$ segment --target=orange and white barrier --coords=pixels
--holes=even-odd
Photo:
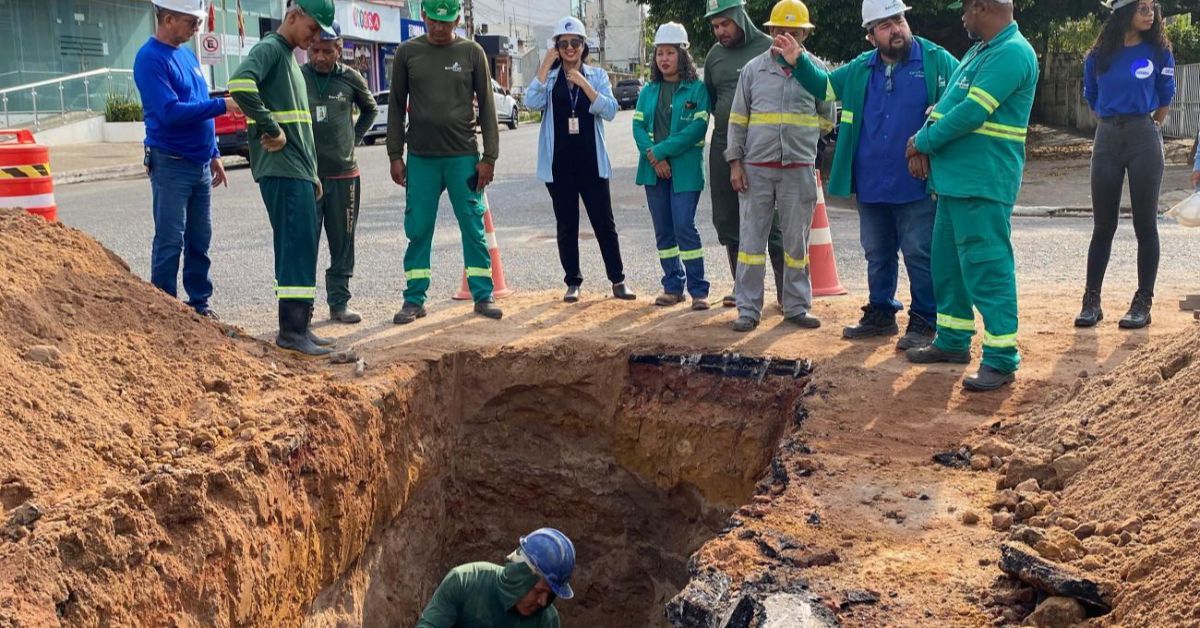
[[[57,211],[49,160],[49,147],[37,144],[31,132],[27,130],[0,130],[0,137],[15,136],[16,142],[0,142],[0,208],[11,208],[22,209],[32,214],[41,216],[49,221],[57,221]]]

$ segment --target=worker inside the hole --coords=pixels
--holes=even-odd
[[[1025,155],[1025,140],[1039,74],[1036,53],[1018,29],[1011,0],[964,0],[961,4],[965,29],[977,43],[969,49],[924,127],[908,143],[908,155],[914,175],[929,173],[939,198],[930,253],[937,306],[937,334],[932,345],[906,350],[909,361],[916,363],[968,363],[975,329],[974,310],[979,310],[984,324],[982,364],[977,374],[963,380],[967,391],[992,391],[1012,383],[1020,361],[1017,342],[1018,314],[1015,268],[1010,220],[1021,184]]]
[[[216,314],[208,307],[213,287],[209,274],[211,263],[208,253],[212,236],[211,213],[211,188],[228,184],[215,137],[213,118],[240,109],[232,98],[211,98],[196,55],[187,44],[203,24],[205,15],[204,0],[153,0],[155,33],[139,50],[134,62],[133,75],[143,104],[145,123],[145,166],[151,183],[154,230],[151,260],[151,283],[162,291],[176,297],[181,254],[183,259],[183,285],[188,294],[187,304],[202,316],[217,319]]]
[[[575,549],[567,536],[554,528],[542,528],[520,538],[518,548],[508,556],[506,564],[502,566],[487,562],[468,563],[452,569],[437,588],[417,623],[417,628],[559,628],[560,622],[554,603],[556,599],[570,599],[575,595],[569,583],[575,566]]]
[[[323,33],[333,33],[334,4],[332,0],[288,0],[284,21],[276,32],[269,33],[256,44],[228,81],[229,91],[246,115],[250,142],[250,160],[253,177],[258,182],[272,228],[279,321],[278,346],[312,356],[328,355],[333,341],[315,336],[309,328],[316,294],[316,271],[320,229],[317,202],[323,195],[318,175],[312,119],[304,76],[293,53],[295,48],[307,49]]]
[[[318,217],[324,229],[329,247],[330,265],[325,274],[325,286],[330,320],[352,324],[361,322],[361,315],[347,306],[351,296],[349,285],[355,264],[354,242],[361,195],[360,176],[354,149],[374,122],[377,114],[377,105],[363,76],[353,69],[341,63],[343,44],[339,23],[333,22],[333,34],[325,33],[308,50],[309,62],[302,67],[307,86],[316,143],[317,169],[325,195],[318,201]],[[353,115],[355,107],[360,112],[356,122]]]
[[[460,22],[461,0],[423,0],[421,7],[427,33],[401,44],[394,59],[388,111],[387,148],[393,182],[407,189],[404,228],[408,243],[403,262],[406,284],[403,306],[393,317],[394,324],[407,324],[427,315],[424,305],[431,280],[431,248],[441,193],[447,192],[461,232],[467,282],[478,315],[500,320],[503,311],[494,302],[491,260],[484,228],[484,189],[492,182],[499,151],[499,131],[492,91],[490,65],[483,48],[473,40],[458,37],[455,32]],[[484,148],[480,159],[474,128],[473,98],[477,100]]]
[[[898,251],[902,251],[909,278],[911,302],[906,332],[896,345],[900,351],[929,344],[935,333],[936,303],[930,264],[930,252],[936,205],[927,179],[916,178],[909,172],[905,142],[923,126],[929,108],[941,98],[959,61],[952,54],[927,39],[913,36],[904,13],[911,9],[901,0],[865,0],[862,5],[862,24],[873,49],[829,73],[819,69],[810,54],[800,53],[793,61],[795,76],[809,92],[826,101],[842,101],[839,135],[828,190],[830,194],[856,197],[860,221],[860,239],[867,262],[869,300],[857,325],[844,328],[843,337],[854,339],[898,334],[896,313],[904,307],[896,298],[899,268]]]
[[[816,98],[792,78],[793,66],[786,58],[796,59],[802,44],[814,28],[806,5],[799,0],[780,0],[774,7],[767,25],[774,40],[771,48],[747,63],[740,77],[729,115],[728,145],[724,156],[730,166],[730,181],[740,198],[740,222],[735,289],[738,315],[731,328],[744,333],[757,327],[762,316],[768,237],[777,215],[783,231],[782,304],[786,321],[802,328],[818,328],[821,322],[811,314],[812,288],[809,269],[808,242],[817,196],[815,165],[818,139],[832,124],[833,103]],[[824,70],[823,62],[810,60]]]
[[[729,165],[724,156],[728,143],[729,114],[740,76],[746,64],[771,48],[771,38],[755,27],[744,7],[745,0],[705,0],[708,20],[717,44],[711,47],[705,58],[703,80],[709,93],[714,123],[708,162],[713,221],[719,242],[726,250],[731,276],[736,280],[740,222],[740,208],[739,195],[731,185]],[[781,231],[777,215],[773,219],[768,240],[768,251],[775,278],[777,301],[782,302],[783,251]],[[736,296],[732,293],[722,298],[722,305],[729,308],[736,307]]]

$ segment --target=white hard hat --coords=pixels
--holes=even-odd
[[[654,42],[654,46],[663,45],[678,45],[686,50],[690,45],[688,35],[685,27],[681,24],[674,22],[668,22],[661,25],[657,30]]]
[[[1101,4],[1106,8],[1112,11],[1122,8],[1137,1],[1138,0],[1102,0]]]
[[[865,29],[874,22],[902,14],[912,9],[906,5],[903,0],[864,0],[862,7],[862,25]]]
[[[159,8],[174,12],[193,16],[203,20],[206,16],[207,12],[205,8],[204,0],[152,0],[152,3]]]
[[[575,35],[585,40],[587,39],[586,29],[582,21],[574,17],[565,17],[558,22],[555,29],[554,37],[558,37],[564,35]]]

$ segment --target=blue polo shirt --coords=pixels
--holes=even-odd
[[[915,39],[908,59],[889,68],[876,50],[867,63],[871,67],[862,114],[862,130],[854,161],[855,189],[859,202],[901,204],[916,202],[927,197],[926,183],[910,175],[905,154],[908,139],[917,133],[925,122],[928,97],[924,71],[923,50]]]
[[[1085,62],[1084,96],[1087,102],[1101,119],[1119,115],[1149,115],[1159,108],[1170,106],[1176,91],[1175,75],[1175,61],[1170,50],[1160,50],[1148,43],[1143,42],[1133,46],[1125,47],[1116,54],[1107,70],[1100,74],[1095,53],[1088,55]]]
[[[210,98],[208,87],[195,54],[187,47],[172,47],[152,37],[142,46],[135,58],[133,73],[143,106],[146,134],[145,145],[177,155],[197,164],[205,164],[219,155],[216,142],[214,118],[226,113],[225,101],[220,98]]]

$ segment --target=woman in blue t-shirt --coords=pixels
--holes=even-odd
[[[1117,225],[1123,186],[1128,174],[1135,234],[1138,242],[1138,288],[1128,312],[1118,323],[1121,328],[1134,329],[1148,326],[1160,254],[1157,226],[1158,202],[1165,163],[1161,127],[1175,93],[1174,62],[1159,5],[1152,0],[1107,0],[1104,5],[1112,10],[1085,62],[1084,95],[1092,111],[1100,120],[1095,136],[1091,167],[1094,226],[1088,257],[1086,287],[1082,310],[1074,324],[1079,327],[1092,327],[1102,320],[1101,290]]]

